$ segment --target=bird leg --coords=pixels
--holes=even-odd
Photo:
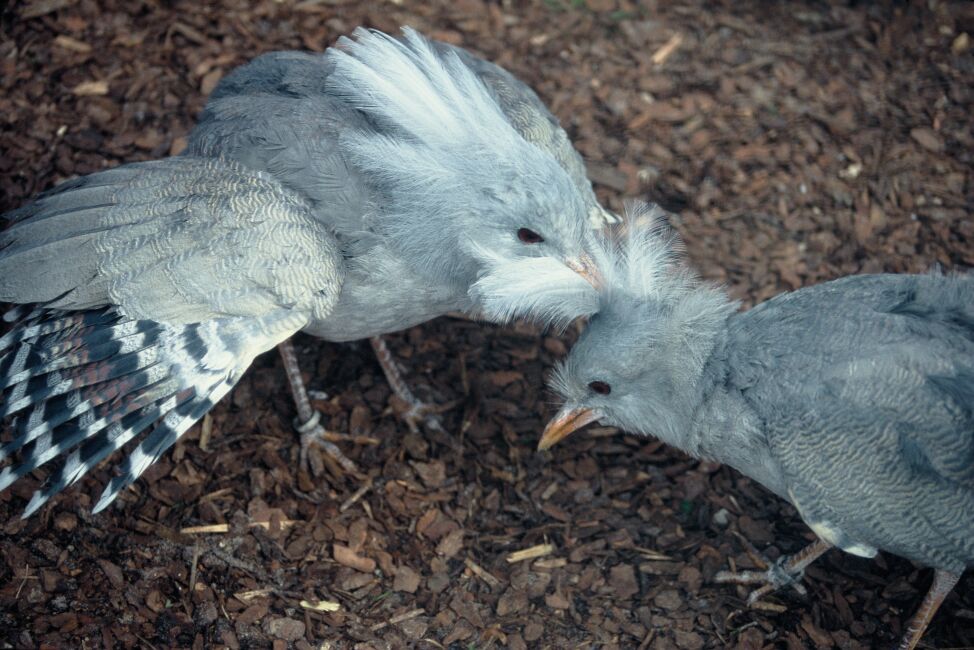
[[[394,393],[408,407],[400,416],[406,423],[413,433],[418,433],[418,422],[422,421],[431,430],[446,433],[438,414],[452,407],[452,403],[438,406],[424,403],[415,397],[403,378],[401,372],[396,363],[384,340],[377,336],[369,339],[388,382]]]
[[[918,644],[929,623],[947,595],[948,595],[960,578],[960,574],[956,574],[936,568],[933,582],[924,599],[919,609],[911,619],[897,650],[913,650]]]
[[[750,584],[765,584],[750,593],[747,602],[750,607],[766,595],[786,586],[792,586],[799,594],[803,595],[807,593],[801,582],[806,567],[833,546],[829,543],[817,538],[817,540],[791,556],[783,556],[775,562],[770,564],[766,571],[747,571],[737,572],[721,571],[715,577],[715,581],[721,583]]]
[[[347,435],[327,431],[320,423],[321,415],[319,411],[312,409],[292,343],[289,338],[278,346],[297,410],[297,416],[294,420],[294,427],[300,435],[301,444],[300,459],[302,465],[314,476],[320,475],[324,469],[319,458],[308,453],[312,446],[317,446],[323,449],[345,470],[355,474],[359,473],[355,464],[332,441],[350,439]]]

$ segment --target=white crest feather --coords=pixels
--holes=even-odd
[[[682,294],[696,283],[695,275],[679,261],[684,248],[678,234],[666,224],[664,212],[657,205],[632,200],[626,204],[620,223],[607,231],[596,261],[605,281],[603,299],[610,301],[619,295],[640,300],[665,300],[669,296]]]
[[[493,148],[503,148],[518,136],[485,86],[453,51],[437,53],[430,42],[413,29],[404,26],[402,41],[376,30],[356,29],[352,38],[341,38],[335,48],[328,49],[326,56],[333,61],[335,68],[328,81],[331,90],[357,108],[382,121],[396,126],[428,145],[460,146],[473,140]]]

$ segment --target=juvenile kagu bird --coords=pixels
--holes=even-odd
[[[0,235],[0,301],[18,304],[7,316],[16,326],[0,339],[0,417],[16,414],[12,439],[0,448],[0,461],[20,450],[21,461],[0,470],[0,489],[53,458],[70,452],[64,465],[27,505],[25,516],[141,432],[150,429],[105,490],[94,510],[105,507],[236,383],[255,357],[302,330],[338,342],[405,328],[449,311],[471,311],[499,321],[523,315],[560,323],[595,310],[592,217],[602,215],[567,138],[533,94],[500,69],[406,29],[402,40],[363,29],[320,56],[283,53],[263,57],[233,74],[217,89],[185,156],[123,166],[67,182],[8,216],[15,224]],[[307,440],[321,432],[300,382],[293,351],[282,348]]]
[[[605,280],[601,307],[552,379],[565,405],[545,429],[539,447],[545,449],[592,421],[655,437],[694,456],[727,463],[792,503],[820,539],[799,553],[774,565],[767,573],[719,574],[718,581],[767,584],[751,594],[751,602],[783,584],[796,584],[806,566],[832,546],[868,558],[882,549],[935,569],[934,582],[898,647],[914,648],[934,613],[974,557],[974,276],[906,275],[852,276],[778,296],[744,313],[719,289],[699,282],[669,255],[674,241],[655,228],[634,228],[602,263]]]

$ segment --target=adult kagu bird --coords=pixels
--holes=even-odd
[[[698,282],[667,254],[673,241],[654,229],[636,229],[607,258],[602,306],[553,378],[553,386],[566,403],[544,431],[539,447],[544,449],[592,421],[655,437],[696,457],[716,460],[734,467],[793,504],[819,540],[765,573],[721,574],[719,581],[767,584],[752,594],[752,602],[775,588],[799,580],[806,566],[832,546],[866,558],[884,550],[936,569],[933,583],[898,647],[914,648],[934,613],[974,557],[974,276],[868,275],[849,277],[778,296],[744,313],[721,290]]]
[[[532,90],[501,68],[462,49],[438,42],[420,43],[418,34],[407,29],[403,44],[375,32],[356,31],[358,42],[344,39],[324,55],[301,52],[276,52],[263,55],[224,78],[214,91],[188,143],[187,154],[232,159],[269,174],[307,199],[317,217],[330,226],[351,256],[346,283],[334,314],[305,331],[335,342],[369,337],[394,392],[411,407],[405,416],[411,427],[420,418],[437,427],[434,410],[413,397],[380,337],[451,311],[476,311],[496,321],[530,313],[543,320],[575,317],[568,295],[564,307],[553,287],[569,290],[578,279],[565,276],[571,270],[595,283],[584,224],[597,228],[616,219],[597,203],[580,157],[556,119]],[[293,351],[286,342],[281,349],[300,408],[304,392]],[[419,264],[435,273],[415,273]],[[496,272],[484,274],[485,264]]]
[[[449,311],[471,311],[499,321],[522,315],[559,323],[595,310],[591,284],[599,282],[591,259],[593,199],[576,155],[566,163],[559,139],[533,138],[517,129],[496,92],[452,48],[440,47],[407,29],[402,40],[361,29],[318,58],[287,53],[262,58],[227,78],[210,104],[186,155],[154,162],[131,164],[67,182],[9,215],[14,225],[0,235],[0,301],[18,304],[6,317],[17,323],[0,341],[0,417],[16,414],[12,439],[0,448],[0,460],[20,451],[21,460],[0,470],[0,489],[51,459],[67,453],[66,462],[28,504],[25,516],[130,440],[149,429],[94,508],[104,508],[237,382],[255,356],[302,330],[338,342],[401,329]],[[321,433],[298,376],[295,396],[308,439]],[[298,373],[289,348],[284,355],[290,378]],[[257,92],[258,79],[273,92]]]

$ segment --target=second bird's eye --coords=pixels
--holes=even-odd
[[[544,241],[543,237],[537,233],[527,228],[521,228],[517,231],[517,235],[520,241],[527,244],[531,244],[540,243]]]
[[[600,395],[609,395],[611,392],[611,387],[608,383],[601,381],[596,380],[589,383],[588,385],[591,390],[596,393]]]

